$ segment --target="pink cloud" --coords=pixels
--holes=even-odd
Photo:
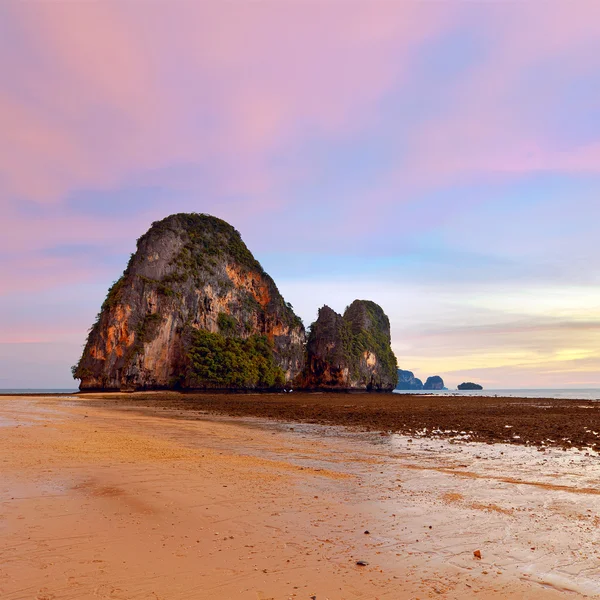
[[[106,275],[106,268],[96,266],[93,270],[87,266],[71,259],[61,258],[41,258],[37,256],[27,256],[18,260],[12,261],[10,265],[0,265],[0,296],[16,293],[28,294],[50,288],[61,288],[77,282],[90,282],[96,280],[102,275]]]
[[[600,171],[600,144],[596,142],[583,144],[566,152],[531,122],[531,114],[544,110],[547,99],[543,94],[521,89],[526,75],[534,73],[539,64],[560,64],[561,60],[568,60],[570,77],[585,76],[598,65],[596,53],[590,51],[600,36],[600,5],[592,0],[584,1],[575,5],[559,2],[510,3],[478,6],[471,16],[476,16],[484,27],[490,50],[486,60],[458,79],[448,92],[448,108],[439,115],[430,115],[426,122],[413,129],[411,136],[411,158],[402,170],[411,174],[411,179],[416,186],[445,185],[474,176],[500,177],[538,171],[546,171],[578,173]]]
[[[74,214],[67,214],[53,213],[30,217],[26,214],[19,213],[9,206],[4,213],[0,225],[0,250],[17,254],[44,249],[50,244],[63,245],[74,244],[119,241],[129,238],[139,232],[131,229],[131,221],[104,218],[81,216]]]
[[[0,91],[0,125],[4,134],[0,147],[0,177],[2,210],[0,249],[11,254],[28,253],[20,258],[21,264],[4,265],[2,291],[52,285],[52,281],[85,277],[79,266],[64,260],[39,259],[35,251],[57,244],[113,243],[124,249],[160,214],[146,211],[130,218],[104,219],[51,210],[43,217],[26,218],[14,208],[15,198],[58,207],[70,193],[83,189],[112,189],[145,174],[163,171],[156,180],[186,194],[199,193],[199,211],[212,207],[222,216],[237,222],[260,211],[280,210],[286,201],[279,192],[281,180],[294,181],[305,175],[302,167],[281,165],[273,168],[272,159],[286,147],[308,137],[348,137],[377,120],[376,103],[401,80],[420,44],[442,29],[449,13],[415,3],[221,3],[147,3],[117,2],[9,4],[4,15],[16,35],[7,51],[0,54],[0,69],[8,73],[11,84]],[[187,181],[164,174],[163,168],[179,164],[208,165],[213,187],[207,194],[205,180]],[[217,198],[238,195],[255,198],[250,206],[237,202],[219,207]]]
[[[21,31],[20,48],[13,48],[11,72],[14,83],[2,97],[4,142],[0,151],[5,167],[2,175],[11,194],[51,203],[75,188],[115,185],[129,174],[177,162],[213,160],[237,181],[264,192],[273,177],[267,165],[269,155],[290,140],[307,135],[344,134],[365,124],[383,93],[398,81],[417,46],[441,27],[447,11],[432,10],[418,3],[171,3],[93,2],[73,3],[14,4],[10,14],[15,30]],[[21,53],[30,57],[22,70],[18,68]]]
[[[586,145],[568,154],[552,147],[523,121],[519,104],[532,101],[512,94],[523,71],[542,59],[581,51],[600,34],[600,7],[592,0],[576,7],[559,2],[462,5],[419,3],[340,2],[314,3],[153,3],[117,2],[10,4],[6,18],[18,34],[18,44],[0,58],[0,67],[9,73],[11,84],[0,95],[0,122],[5,136],[0,146],[1,178],[7,196],[24,197],[42,202],[56,202],[74,189],[117,186],[130,176],[170,164],[207,162],[219,176],[223,193],[249,192],[267,198],[287,172],[272,167],[270,159],[286,146],[307,136],[333,136],[341,140],[378,122],[378,103],[390,89],[400,87],[421,45],[458,22],[485,29],[491,52],[484,63],[444,91],[451,101],[446,111],[409,131],[410,158],[399,179],[429,186],[433,177],[450,181],[474,173],[519,173],[537,170],[597,171],[599,144]],[[390,186],[382,183],[382,195]]]

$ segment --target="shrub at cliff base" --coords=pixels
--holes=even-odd
[[[188,387],[200,387],[213,386],[217,388],[256,388],[265,389],[282,387],[285,382],[284,372],[274,361],[272,345],[265,336],[254,335],[246,339],[227,337],[217,333],[193,329],[191,333],[191,344],[188,352],[189,366],[187,371]]]

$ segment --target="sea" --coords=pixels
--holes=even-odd
[[[412,390],[394,390],[394,393],[401,394],[447,396],[465,396],[498,397],[535,398],[570,399],[577,400],[600,400],[600,388],[578,389],[536,389],[522,388],[520,389],[495,389],[473,390],[420,390],[416,391]]]
[[[470,396],[493,397],[540,398],[584,400],[600,400],[600,388],[578,389],[538,389],[523,388],[519,389],[495,389],[473,390],[421,390],[417,391],[409,390],[394,390],[394,393],[400,394],[438,396]],[[0,388],[0,395],[28,395],[51,394],[72,394],[78,392],[77,388],[54,389],[55,388],[5,389]]]

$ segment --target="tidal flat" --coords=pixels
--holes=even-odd
[[[372,431],[431,437],[443,439],[551,447],[588,449],[600,451],[600,401],[584,400],[503,397],[418,395],[381,393],[331,393],[203,393],[146,392],[129,394],[83,394],[80,399],[93,401],[95,406],[144,408],[149,410],[164,411],[172,417],[193,419],[199,414],[221,414],[239,417],[253,417],[327,425],[339,425],[359,431]]]
[[[597,408],[578,401],[507,402],[476,400],[484,413],[467,423],[468,406],[453,399],[417,398],[384,408],[399,399],[390,395],[294,394],[282,395],[201,395],[151,394],[0,398],[0,463],[3,475],[0,481],[0,597],[9,600],[32,598],[47,600],[91,598],[142,599],[312,599],[538,598],[589,597],[600,595],[600,548],[596,534],[600,521],[600,463],[593,447]],[[591,435],[574,436],[579,419]],[[532,434],[535,414],[542,432],[536,442]]]

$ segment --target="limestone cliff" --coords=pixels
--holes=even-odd
[[[296,377],[304,367],[305,332],[301,321],[281,296],[275,284],[254,258],[235,229],[225,222],[212,216],[197,214],[176,214],[156,223],[138,240],[137,247],[122,277],[113,285],[91,330],[80,362],[73,369],[74,377],[81,380],[80,389],[121,390],[178,388],[266,388],[280,386]]]
[[[338,314],[326,305],[320,309],[317,321],[312,324],[307,346],[307,361],[305,370],[298,382],[301,387],[312,389],[358,389],[378,391],[392,391],[397,384],[397,362],[390,345],[390,328],[389,319],[378,305],[372,302],[363,300],[355,300],[346,310],[343,316]]]

